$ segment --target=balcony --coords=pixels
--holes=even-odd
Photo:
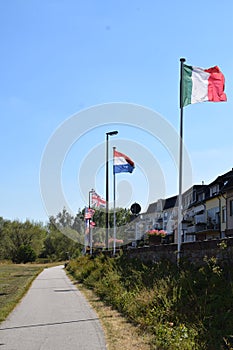
[[[192,235],[198,232],[202,231],[206,228],[206,224],[198,223],[200,224],[189,226],[187,228],[186,234],[188,235]]]
[[[218,223],[211,222],[207,224],[207,229],[212,230],[219,230],[220,228],[220,224]]]
[[[206,224],[206,217],[204,213],[203,214],[199,214],[195,215],[194,219],[195,225],[200,224]]]

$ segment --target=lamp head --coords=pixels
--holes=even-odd
[[[112,132],[107,132],[106,135],[113,136],[113,135],[117,135],[118,133],[118,131],[110,131]]]

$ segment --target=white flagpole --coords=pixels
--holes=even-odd
[[[114,222],[113,227],[114,231],[113,238],[114,239],[113,244],[113,256],[115,256],[116,250],[116,180],[114,168],[114,154],[116,147],[113,147],[113,206]]]
[[[185,61],[185,59],[184,58],[180,58],[180,133],[179,154],[179,185],[178,206],[178,223],[177,244],[177,264],[179,265],[181,254],[181,247],[182,225],[182,190],[183,168],[183,65]]]

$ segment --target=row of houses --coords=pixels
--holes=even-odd
[[[207,185],[203,183],[200,185],[194,185],[182,194],[182,228],[181,232],[182,236],[182,242],[189,242],[199,240],[205,240],[216,239],[233,236],[233,169],[224,174],[217,177],[214,181]],[[135,233],[136,232],[135,238],[138,239],[147,231],[151,229],[164,229],[167,233],[167,243],[177,243],[178,209],[178,196],[174,196],[166,199],[160,199],[155,202],[150,204],[146,212],[139,215],[136,221]]]

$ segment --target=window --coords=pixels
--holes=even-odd
[[[226,223],[226,208],[225,205],[222,209],[222,223]]]
[[[233,216],[233,200],[230,200],[230,216]]]
[[[210,188],[210,196],[212,196],[216,195],[219,191],[219,185],[216,185]]]
[[[193,194],[193,202],[197,201],[196,200],[196,191],[194,191]]]
[[[198,201],[203,201],[205,198],[205,194],[204,193],[200,193],[199,195],[198,193]]]

